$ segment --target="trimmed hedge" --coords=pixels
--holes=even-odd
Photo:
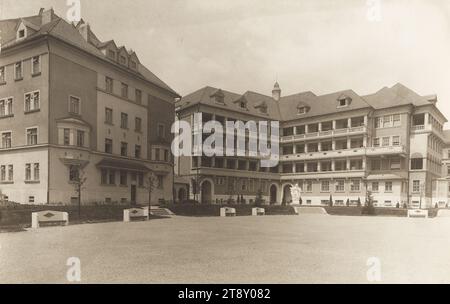
[[[123,221],[123,210],[134,207],[134,206],[113,205],[101,206],[81,206],[81,218],[78,214],[78,206],[50,206],[46,205],[38,206],[22,205],[24,206],[9,206],[0,208],[0,227],[16,226],[29,227],[31,226],[31,213],[48,210],[54,211],[69,212],[69,222],[72,223],[94,222],[113,221]],[[162,218],[155,216],[151,216],[151,218]]]

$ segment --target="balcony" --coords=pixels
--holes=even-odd
[[[284,162],[289,161],[304,161],[323,159],[330,159],[346,157],[372,156],[389,155],[406,155],[406,148],[403,146],[391,146],[387,147],[374,147],[345,149],[341,150],[328,151],[314,152],[293,154],[289,155],[284,155],[280,156],[280,161]]]
[[[363,134],[367,132],[367,126],[358,126],[360,127],[355,127],[339,129],[309,133],[303,134],[299,134],[281,137],[281,142],[284,143],[292,142],[307,139],[318,139],[331,137],[336,136],[354,135]]]
[[[385,147],[372,147],[366,148],[366,152],[367,156],[376,156],[381,154],[384,155],[394,155],[401,154],[406,155],[406,148],[403,146],[387,146]]]

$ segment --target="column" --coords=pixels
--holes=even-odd
[[[293,144],[293,154],[294,154],[298,153],[296,151],[296,144]]]
[[[331,163],[331,171],[335,171],[335,160],[332,160]]]
[[[320,141],[318,144],[318,151],[321,152],[322,150],[322,144]]]
[[[347,138],[347,149],[350,149],[351,147],[351,138]]]
[[[319,161],[317,161],[317,171],[320,172],[321,170],[321,162]]]
[[[350,169],[350,160],[348,159],[346,159],[346,168],[348,172]]]
[[[363,137],[363,147],[367,147],[367,141],[368,139],[366,135]]]
[[[305,141],[304,145],[305,153],[308,153],[308,145]]]
[[[322,130],[322,122],[319,122],[318,125],[318,131],[321,132]]]
[[[335,151],[336,149],[336,142],[333,138],[332,143],[332,151]]]
[[[305,134],[307,134],[309,130],[308,125],[305,125]]]
[[[292,173],[296,173],[296,165],[294,162],[292,165]]]
[[[363,171],[364,170],[366,170],[367,165],[367,161],[366,157],[363,157],[362,164]]]
[[[368,117],[366,114],[364,117],[364,124],[367,128],[368,124]]]
[[[307,165],[307,164],[305,161],[304,166],[304,172],[308,172],[307,168],[308,170]]]
[[[351,118],[348,118],[348,128],[351,128]]]

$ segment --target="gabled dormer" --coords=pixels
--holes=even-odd
[[[138,67],[140,63],[139,59],[138,59],[137,55],[134,51],[130,50],[129,63],[129,67],[133,70],[138,71]]]
[[[128,67],[129,65],[129,55],[125,47],[123,46],[119,48],[117,56],[117,59],[118,63],[124,66]]]
[[[217,90],[217,91],[213,93],[210,97],[214,102],[220,104],[224,104],[224,98],[225,96],[222,90],[220,89]]]
[[[259,103],[254,106],[256,110],[257,109],[261,114],[267,114],[268,107],[266,102],[264,101],[263,101]]]
[[[346,94],[342,94],[338,97],[337,102],[337,108],[341,108],[346,107],[350,105],[352,101],[352,98],[346,95]]]
[[[112,40],[105,42],[101,43],[98,47],[100,51],[104,54],[106,58],[113,61],[117,61],[118,48],[114,40]]]
[[[21,19],[21,20],[16,29],[16,40],[19,41],[24,39],[28,37],[39,30],[39,27],[30,22],[26,21],[25,19]]]
[[[246,96],[243,96],[233,102],[241,109],[243,109],[247,110],[247,106],[248,102],[246,98],[244,97]]]

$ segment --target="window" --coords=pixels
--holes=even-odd
[[[306,192],[312,192],[312,181],[308,181],[304,182],[306,183],[305,189],[306,187]]]
[[[401,169],[401,160],[398,158],[394,158],[396,159],[391,159],[391,163],[390,167],[392,171],[393,170]]]
[[[124,113],[121,113],[121,128],[124,129],[128,129],[128,114]]]
[[[138,181],[138,185],[139,187],[143,187],[144,183],[144,174],[142,173],[138,173],[137,175]]]
[[[381,170],[381,161],[379,159],[375,159],[371,161],[371,169],[374,170]]]
[[[108,171],[105,169],[101,169],[101,183],[102,185],[106,185],[108,182]]]
[[[135,95],[136,101],[139,104],[143,103],[142,102],[142,91],[138,89],[136,89],[135,92],[136,97]]]
[[[26,181],[30,181],[31,179],[31,164],[26,164],[25,169],[25,179]]]
[[[121,156],[127,156],[128,150],[128,144],[126,142],[122,142],[121,145]]]
[[[24,38],[25,36],[25,30],[23,29],[21,30],[19,30],[18,35],[19,38]]]
[[[39,181],[40,179],[40,170],[39,163],[35,163],[37,164],[34,164],[34,179],[35,181]]]
[[[15,64],[14,73],[15,80],[19,80],[23,79],[23,77],[22,62],[18,62]]]
[[[39,110],[40,108],[40,92],[38,91],[34,92],[25,94],[25,111],[26,113]]]
[[[106,77],[105,80],[106,91],[109,93],[113,93],[114,82],[112,78]]]
[[[381,128],[382,124],[382,117],[376,117],[375,120],[375,128]]]
[[[107,153],[112,154],[113,148],[113,141],[110,139],[105,139],[105,153]]]
[[[0,117],[5,117],[14,115],[13,114],[13,98],[8,98],[6,99],[0,100]]]
[[[413,192],[415,193],[419,193],[420,191],[420,181],[418,180],[414,180],[413,183]]]
[[[157,188],[162,189],[163,189],[163,177],[162,175],[158,175],[157,178]]]
[[[115,171],[113,170],[109,170],[108,174],[109,184],[111,185],[115,185]]]
[[[122,82],[121,92],[121,96],[124,98],[128,98],[128,85],[123,83]]]
[[[69,99],[69,113],[76,114],[76,115],[80,115],[81,111],[80,106],[80,98],[74,97],[75,96],[70,96]]]
[[[142,132],[142,119],[137,117],[135,119],[135,131],[138,132]]]
[[[169,155],[168,150],[164,150],[164,160],[165,162],[169,162]]]
[[[1,166],[0,167],[0,181],[2,182],[6,181],[6,167],[7,166],[3,165]]]
[[[336,192],[344,192],[345,190],[345,181],[343,180],[337,180],[336,183]]]
[[[352,180],[351,183],[351,191],[360,191],[360,181],[358,180]]]
[[[128,184],[127,181],[127,172],[125,171],[120,171],[120,185],[125,186]]]
[[[80,147],[84,147],[85,145],[85,132],[80,130],[77,130],[77,146]]]
[[[298,114],[301,115],[306,113],[306,107],[299,107],[298,110]]]
[[[112,125],[113,123],[113,110],[109,108],[105,108],[105,123],[108,124]]]
[[[378,138],[374,138],[373,141],[373,147],[379,147],[380,145],[380,139]]]
[[[41,65],[40,56],[36,56],[32,58],[32,75],[38,75],[41,71]]]
[[[126,65],[126,57],[122,55],[119,57],[119,63],[125,65]]]
[[[64,144],[65,145],[70,145],[70,129],[66,128],[63,130]]]
[[[160,160],[160,149],[156,148],[155,151],[155,160],[158,161]]]
[[[8,181],[12,182],[14,177],[14,172],[13,167],[14,169],[13,165],[9,165],[8,168]]]
[[[385,182],[385,192],[392,192],[392,182]]]
[[[330,182],[328,181],[322,181],[321,184],[321,191],[324,192],[329,192],[330,190]]]
[[[392,127],[392,116],[384,116],[383,119],[383,126],[384,128],[391,127]]]
[[[374,192],[378,192],[379,190],[379,183],[377,182],[372,182],[372,191]]]
[[[12,133],[10,132],[6,132],[2,133],[2,147],[3,149],[7,149],[12,147],[11,142],[12,144]]]
[[[423,159],[421,158],[412,158],[411,161],[411,170],[422,170],[423,168]]]
[[[3,66],[4,67],[0,67],[0,83],[4,83],[6,82],[5,73],[5,67]]]
[[[115,60],[116,56],[116,53],[112,50],[108,50],[108,57],[111,59]]]
[[[135,158],[141,158],[141,146],[139,145],[135,145]]]
[[[382,146],[385,147],[390,145],[390,137],[383,137],[382,142]]]
[[[401,116],[399,114],[395,114],[394,116],[393,114],[393,126],[396,127],[401,126]]]
[[[393,136],[393,143],[392,141],[393,146],[400,146],[400,136]]]
[[[74,165],[71,165],[69,168],[69,181],[74,182],[80,181],[79,180],[79,167]]]
[[[31,204],[34,204],[35,202],[35,197],[33,196],[29,196],[28,202]]]
[[[29,130],[28,128],[26,132],[27,136],[27,145],[37,145],[38,139],[38,132],[37,128],[30,128]]]
[[[158,137],[163,138],[165,137],[165,126],[162,124],[158,124],[158,130],[157,128],[158,132],[157,130],[158,134],[157,133]]]
[[[391,207],[392,205],[392,201],[388,200],[384,201],[385,208],[386,207]]]
[[[133,69],[137,69],[137,63],[135,61],[131,61],[131,68]]]
[[[341,98],[343,99],[339,99],[339,107],[345,107],[347,104],[347,99],[345,98]]]

